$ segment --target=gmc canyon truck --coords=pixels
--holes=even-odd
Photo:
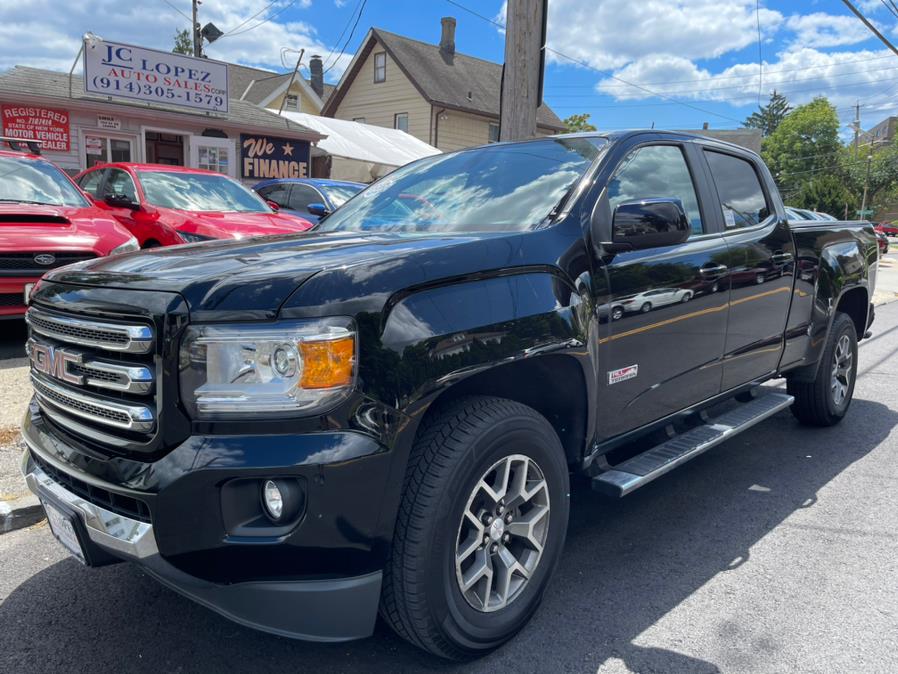
[[[733,145],[684,134],[642,131],[611,134],[578,134],[487,146],[431,157],[399,169],[353,198],[306,235],[181,246],[100,259],[52,271],[35,288],[27,318],[34,397],[23,423],[26,482],[44,503],[53,533],[81,561],[92,566],[130,559],[167,586],[239,623],[287,637],[336,642],[371,635],[378,612],[403,638],[442,657],[465,658],[484,654],[514,636],[535,612],[564,549],[572,474],[610,497],[621,497],[788,406],[801,423],[829,427],[846,415],[855,385],[858,340],[868,335],[878,252],[871,226],[845,222],[789,222],[771,175],[758,156]],[[759,384],[783,376],[787,392]],[[637,311],[612,312],[638,295]]]

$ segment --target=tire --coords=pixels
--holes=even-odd
[[[614,321],[620,320],[624,316],[624,311],[622,307],[617,306],[612,308],[611,313],[611,319]]]
[[[569,512],[569,482],[567,462],[558,436],[545,418],[527,406],[506,399],[475,396],[454,400],[423,424],[410,455],[390,558],[385,568],[380,613],[400,636],[429,652],[448,659],[465,659],[484,655],[514,636],[528,621],[537,608],[562,552]],[[484,481],[496,484],[500,469],[490,472],[495,466],[508,464],[511,485],[520,474],[538,486],[531,494],[532,503],[520,503],[508,488],[509,510],[497,519],[520,517],[535,516],[538,508],[546,507],[529,534],[544,536],[542,550],[529,570],[529,579],[512,589],[522,579],[509,572],[505,606],[498,602],[490,609],[491,593],[486,588],[486,575],[465,594],[461,586],[464,573],[477,577],[473,567],[482,568],[484,560],[494,560],[496,569],[501,555],[514,549],[523,561],[531,548],[524,545],[524,539],[499,534],[502,550],[493,557],[497,522],[481,529],[490,542],[484,547],[478,529],[490,513],[502,512],[496,507],[473,518],[465,517],[467,510],[475,511],[480,498],[487,500],[487,492],[479,487]],[[486,607],[476,601],[478,593],[488,599]],[[501,598],[502,584],[496,584],[496,598]],[[545,505],[532,505],[545,497]],[[544,480],[542,489],[535,477]]]
[[[681,303],[685,303],[690,301],[692,299],[692,295],[691,293],[687,293],[680,299]]]
[[[816,377],[813,382],[787,381],[787,392],[796,398],[791,408],[794,416],[803,424],[822,427],[835,425],[845,416],[851,401],[856,380],[858,353],[856,328],[852,320],[846,313],[836,312],[827,341],[822,353]],[[836,368],[840,361],[840,354],[848,354],[851,360],[847,364],[842,360],[838,371],[845,374],[838,377],[839,387],[834,380]]]
[[[645,313],[649,313],[647,312],[651,311],[652,307],[651,303],[647,302],[640,307],[640,312]]]
[[[764,274],[757,274],[755,278],[755,285],[759,285],[764,283],[766,279]]]

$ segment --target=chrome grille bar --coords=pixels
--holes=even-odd
[[[64,353],[62,379],[78,385],[86,384],[93,387],[134,394],[145,395],[152,390],[154,379],[152,370],[142,365],[130,365],[99,360],[88,359],[85,354],[74,349],[54,347],[32,337],[26,343],[26,353],[32,361],[32,367],[37,370],[52,375],[54,371],[47,361],[55,358]]]
[[[26,320],[34,332],[62,341],[112,351],[134,353],[149,353],[153,347],[153,331],[149,326],[136,324],[122,324],[83,319],[49,313],[32,307],[26,314]]]
[[[99,399],[55,384],[33,373],[31,379],[39,403],[44,411],[52,417],[55,409],[100,424],[125,430],[146,433],[153,430],[155,423],[155,415],[149,407],[142,405],[118,403]]]

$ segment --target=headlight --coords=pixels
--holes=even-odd
[[[214,237],[205,236],[193,233],[190,233],[179,230],[177,230],[180,237],[186,242],[192,243],[208,241],[215,240]]]
[[[357,340],[354,324],[350,318],[329,318],[311,321],[290,321],[262,324],[213,324],[188,327],[180,348],[180,394],[192,417],[199,419],[213,419],[287,415],[320,410],[334,404],[347,396],[354,386],[357,354]]]
[[[127,242],[118,246],[111,251],[108,255],[115,255],[139,250],[140,248],[139,244],[136,238],[132,236]]]

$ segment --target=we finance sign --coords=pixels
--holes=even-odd
[[[309,176],[310,142],[267,136],[240,134],[241,177],[245,179],[302,178]]]
[[[84,55],[84,88],[86,93],[127,98],[152,103],[161,103],[223,113],[228,112],[228,71],[225,63],[95,39],[85,40]]]

